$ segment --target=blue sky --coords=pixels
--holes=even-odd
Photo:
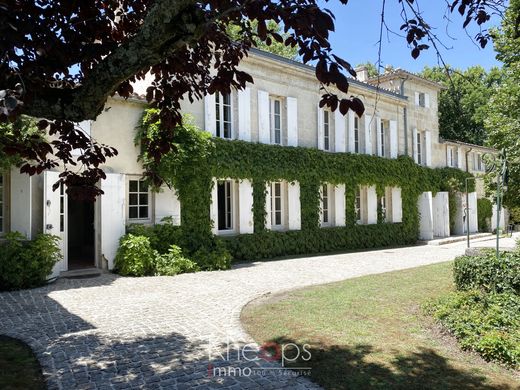
[[[327,3],[323,2],[323,6],[331,10],[336,18],[336,29],[331,38],[331,43],[335,53],[339,55],[354,65],[368,61],[375,63],[378,57],[378,46],[382,0],[350,0],[347,5],[342,5],[338,0],[332,0]],[[474,65],[480,65],[487,69],[500,64],[495,58],[495,54],[491,41],[483,51],[472,39],[478,30],[474,28],[466,33],[462,28],[463,20],[458,13],[450,15],[452,21],[446,29],[447,22],[444,18],[446,8],[444,0],[421,0],[419,4],[423,12],[423,17],[435,28],[435,32],[450,49],[442,48],[441,53],[445,62],[453,67],[464,68]],[[389,36],[383,32],[382,64],[406,69],[413,72],[421,71],[426,66],[434,66],[438,64],[437,56],[432,48],[425,52],[416,60],[411,57],[409,49],[404,38],[394,35]],[[393,31],[398,32],[402,22],[398,0],[387,0],[386,15],[387,24]],[[495,20],[493,24],[497,25],[499,21]]]

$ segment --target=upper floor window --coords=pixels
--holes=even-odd
[[[386,126],[386,121],[382,120],[381,119],[380,126],[380,134],[378,134],[380,147],[379,148],[379,153],[380,157],[384,157],[386,152],[385,147],[386,149],[386,142],[385,144],[386,138],[386,133],[387,131]]]
[[[455,165],[453,149],[451,147],[447,147],[447,166],[450,167],[454,167]]]
[[[324,146],[324,150],[329,151],[330,151],[330,115],[329,111],[325,110],[323,113],[323,126]]]
[[[356,115],[354,118],[354,149],[355,153],[360,153],[360,146],[359,127],[359,119]]]
[[[129,180],[128,185],[129,190],[128,192],[129,196],[128,201],[128,219],[133,220],[148,220],[150,217],[149,209],[150,205],[150,194],[148,185],[145,181],[141,180]]]
[[[231,180],[227,180],[223,181],[217,181],[217,193],[218,215],[218,230],[223,231],[230,231],[234,229],[234,211],[233,213],[234,198],[233,194],[234,184]]]
[[[482,155],[479,153],[474,153],[474,160],[473,158],[474,166],[474,170],[477,171],[482,171],[484,170],[483,166]]]
[[[223,94],[217,93],[215,96],[216,134],[216,136],[221,138],[232,139],[232,117],[231,94]]]
[[[4,177],[0,172],[0,233],[4,232],[4,204],[4,190],[5,188]]]
[[[271,135],[272,143],[282,145],[282,104],[281,99],[277,98],[272,98],[270,102],[270,115]]]
[[[416,142],[417,158],[417,164],[422,165],[423,163],[422,144],[422,135],[419,131],[417,134]]]

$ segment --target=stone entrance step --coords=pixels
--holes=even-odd
[[[62,271],[59,276],[63,278],[74,279],[87,278],[100,276],[102,272],[102,270],[98,268],[93,267],[92,268],[88,268],[66,271]]]
[[[444,238],[435,238],[432,240],[420,241],[420,243],[428,245],[438,246],[439,245],[444,245],[459,242],[467,240],[467,235],[455,235],[457,236],[452,236]],[[488,238],[494,235],[491,233],[479,233],[477,234],[470,234],[470,241],[477,239]]]

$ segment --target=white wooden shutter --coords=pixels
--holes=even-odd
[[[60,237],[59,247],[62,255],[62,259],[54,265],[51,276],[55,277],[59,276],[60,272],[67,270],[66,241],[66,231],[60,233],[60,190],[53,191],[52,188],[53,184],[59,180],[59,172],[49,171],[44,171],[44,177],[43,200],[43,232]],[[66,207],[64,212],[67,212]]]
[[[204,99],[205,115],[205,131],[209,132],[212,136],[216,136],[216,121],[215,94],[211,95],[206,95]]]
[[[376,224],[377,222],[378,211],[377,198],[376,187],[374,186],[370,186],[368,187],[367,188],[367,224]]]
[[[10,214],[11,218],[10,223],[10,230],[13,232],[18,232],[24,235],[28,239],[32,239],[32,185],[32,177],[27,174],[22,174],[16,166],[11,169],[10,184]]]
[[[431,135],[431,131],[427,130],[425,132],[425,157],[426,165],[431,168],[432,162],[432,148]]]
[[[413,154],[414,160],[417,164],[418,162],[418,157],[417,138],[419,134],[417,128],[414,128],[412,133],[413,147]]]
[[[382,136],[383,130],[382,121],[381,123],[381,118],[376,116],[375,118],[376,124],[376,135],[377,155],[380,157],[384,157],[383,150]]]
[[[452,152],[450,147],[448,146],[446,146],[446,165],[447,167],[451,167],[451,163],[452,159],[451,158]]]
[[[101,181],[101,188],[104,192],[100,199],[101,203],[101,251],[103,258],[107,260],[109,270],[114,267],[114,261],[119,244],[119,240],[125,233],[126,186],[124,174],[106,173],[106,179]]]
[[[420,94],[419,92],[415,92],[415,105],[418,106],[420,105]]]
[[[293,183],[288,183],[288,226],[289,230],[301,230],[301,218],[300,195],[300,185],[297,181]]]
[[[419,197],[418,202],[419,216],[420,214],[419,238],[422,240],[429,240],[433,239],[433,201],[432,192],[423,192]]]
[[[318,121],[317,139],[317,143],[319,151],[324,149],[324,110],[318,106],[318,116],[317,123]]]
[[[252,234],[254,230],[253,211],[253,188],[250,180],[242,180],[239,184],[239,234]]]
[[[213,178],[212,183],[211,201],[210,210],[210,219],[212,223],[212,230],[213,234],[217,234],[218,230],[218,191],[217,180]]]
[[[355,114],[353,110],[349,110],[347,115],[348,117],[348,151],[351,153],[355,153],[355,118]]]
[[[271,139],[270,130],[270,120],[269,99],[269,95],[267,91],[258,90],[258,121],[259,141],[260,143],[269,144]]]
[[[393,120],[391,120],[389,124],[390,138],[390,158],[397,158],[398,156],[398,138],[397,121]]]
[[[266,189],[265,208],[266,214],[265,227],[268,231],[272,229],[272,216],[271,199],[272,185],[269,181],[267,184],[266,182]]]
[[[335,112],[334,126],[335,130],[335,147],[334,151],[337,152],[342,153],[346,152],[345,137],[345,118],[338,109]]]
[[[298,115],[297,102],[297,98],[291,97],[286,97],[287,105],[287,145],[290,146],[294,146],[294,147],[298,146]]]
[[[430,95],[427,93],[425,93],[425,106],[426,108],[430,108]]]
[[[251,141],[251,91],[249,87],[247,87],[243,90],[238,90],[238,139],[249,142]]]
[[[459,169],[463,169],[463,155],[462,148],[458,147],[457,150],[457,165]]]
[[[345,195],[345,185],[343,184],[335,186],[334,191],[335,191],[334,198],[335,225],[335,226],[340,227],[345,226],[346,219],[346,215],[345,202],[346,202]]]
[[[402,197],[401,188],[397,187],[393,187],[392,190],[392,222],[394,223],[398,223],[402,222],[402,217],[403,213],[402,206]]]
[[[167,217],[171,217],[173,224],[180,225],[181,211],[181,206],[177,196],[176,192],[165,185],[163,185],[160,190],[160,192],[155,193],[155,211],[155,223],[161,223],[162,219]]]
[[[372,153],[372,130],[371,132],[372,124],[372,116],[370,115],[365,115],[365,154],[371,155]]]

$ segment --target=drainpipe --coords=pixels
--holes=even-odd
[[[405,155],[408,155],[408,129],[407,112],[407,108],[405,105],[403,112],[404,133],[405,151]],[[403,78],[401,79],[400,92],[401,96],[404,96],[404,85],[408,78]]]

